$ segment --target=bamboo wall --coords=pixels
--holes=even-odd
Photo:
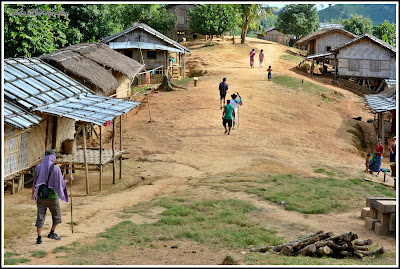
[[[395,57],[391,57],[391,53],[389,50],[378,45],[369,40],[360,40],[360,41],[339,50],[338,59],[338,74],[341,76],[364,77],[375,78],[381,78],[396,79],[396,72]],[[349,71],[349,63],[351,59],[359,62],[359,71]],[[371,71],[370,64],[371,66],[371,61],[379,61],[380,72]]]
[[[127,76],[117,73],[116,79],[117,77],[118,86],[116,90],[116,98],[121,98],[126,97],[130,95],[130,80]]]
[[[38,127],[34,127],[28,131],[22,131],[5,124],[4,129],[4,167],[5,171],[4,175],[5,177],[31,167],[33,165],[37,164],[42,158],[46,149],[45,147],[46,133],[48,121],[52,119],[52,117],[45,114],[36,113],[44,119]],[[55,147],[57,151],[60,151],[62,147],[62,142],[65,140],[74,138],[75,126],[75,120],[58,117],[57,124],[57,133]]]
[[[330,46],[332,49],[339,46],[344,44],[352,40],[353,38],[347,36],[339,32],[331,32],[333,33],[326,34],[321,36],[317,38],[316,43],[316,54],[319,54],[327,52],[327,46]]]

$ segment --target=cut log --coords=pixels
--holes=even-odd
[[[328,255],[332,253],[332,249],[331,248],[327,246],[323,246],[323,247],[318,248],[316,252],[319,256],[323,256]]]
[[[385,249],[382,245],[382,247],[375,251],[368,251],[370,252],[365,251],[357,250],[353,253],[356,254],[360,254],[364,256],[373,256],[377,254],[383,254],[385,251]]]
[[[297,239],[292,241],[288,241],[286,244],[294,243],[297,242],[307,240],[315,236],[316,235],[323,234],[323,232],[324,231],[320,230],[315,233],[308,236]]]
[[[348,232],[346,233],[345,233],[340,236],[344,242],[345,240],[346,244],[347,242],[351,242],[353,238],[353,234],[352,232]]]
[[[363,254],[356,252],[354,252],[353,255],[358,258],[363,259],[364,258]]]
[[[351,248],[351,250],[355,251],[359,250],[364,251],[369,251],[369,250],[368,246],[357,246],[353,245]]]
[[[292,255],[292,254],[294,251],[292,247],[290,246],[284,246],[280,252],[282,254],[287,256]]]
[[[354,242],[353,243],[354,245],[359,246],[371,245],[374,242],[370,239],[362,240],[363,239],[359,239]]]
[[[341,245],[337,244],[332,241],[330,241],[331,243],[330,242],[329,247],[333,248],[334,249],[341,251],[346,249],[349,246],[345,243]]]
[[[317,249],[315,244],[312,244],[308,245],[302,249],[297,252],[299,254],[305,256],[310,256],[314,254],[315,254],[315,253]]]
[[[253,252],[265,252],[269,250],[275,248],[272,246],[268,246],[266,247],[256,248],[252,248],[248,251]]]
[[[336,255],[342,257],[346,257],[350,256],[350,252],[346,251],[342,250],[344,251],[335,252]]]

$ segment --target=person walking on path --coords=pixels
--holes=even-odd
[[[230,104],[230,100],[227,100],[227,105],[224,106],[223,115],[222,113],[223,125],[226,131],[223,133],[227,133],[227,135],[230,135],[230,133],[232,125],[232,119],[234,115],[235,117],[235,112],[232,105]],[[228,124],[228,130],[226,126],[226,125]]]
[[[259,63],[261,69],[264,65],[264,56],[263,49],[261,49],[261,52],[259,54]]]
[[[271,74],[272,70],[270,65],[267,70],[268,72],[268,81],[272,80],[271,79]]]
[[[391,143],[390,144],[390,162],[396,163],[396,137],[395,135],[392,139]]]
[[[254,48],[250,53],[250,64],[251,68],[254,68],[254,58],[256,53]]]
[[[37,236],[36,243],[41,245],[42,241],[41,232],[44,223],[47,209],[48,207],[52,215],[52,225],[50,233],[48,234],[48,238],[59,240],[61,240],[55,232],[57,224],[61,223],[61,212],[58,198],[60,198],[63,202],[68,203],[68,193],[66,184],[73,179],[72,175],[65,180],[63,178],[60,167],[54,164],[56,158],[54,150],[47,150],[40,164],[36,166],[35,178],[33,184],[31,200],[37,202],[37,217],[35,226],[37,227]],[[47,198],[41,198],[39,192],[39,186],[46,183],[49,189],[49,194]]]
[[[228,89],[228,84],[226,82],[226,78],[223,78],[223,81],[219,84],[220,100],[220,109],[222,109],[222,105],[225,104],[225,100]],[[223,103],[222,101],[223,98]]]
[[[378,177],[381,170],[381,164],[382,164],[384,148],[382,144],[382,140],[379,138],[375,149],[374,154],[369,164],[369,169],[374,172],[378,172],[376,176]]]
[[[236,117],[237,114],[238,116],[237,109],[238,104],[241,105],[242,105],[242,101],[239,97],[237,100],[237,96],[235,93],[231,95],[231,98],[230,103],[233,107],[234,111],[234,115],[232,119],[233,123],[232,128],[233,131],[235,129]]]

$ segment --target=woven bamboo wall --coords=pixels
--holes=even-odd
[[[117,98],[121,98],[129,96],[130,92],[130,81],[128,77],[127,76],[118,74],[116,78],[117,78],[118,86],[116,90],[116,96]]]
[[[11,174],[21,170],[21,169],[25,168],[28,164],[27,154],[28,150],[28,133],[20,130],[7,125],[5,125],[4,130],[4,176],[6,177]]]
[[[360,40],[360,41],[352,45],[340,49],[338,56],[338,71],[339,75],[344,76],[351,76],[386,78],[390,78],[390,68],[394,68],[390,64],[391,60],[390,55],[390,51],[387,49],[375,44],[368,40]],[[349,63],[350,59],[353,59],[359,61],[359,66],[360,66],[358,71],[349,71]],[[380,71],[376,72],[372,71],[370,67],[370,61],[380,61]]]
[[[57,121],[57,130],[56,147],[56,151],[60,151],[62,148],[62,143],[67,139],[72,139],[74,138],[75,130],[75,120],[63,117],[59,117]]]
[[[31,164],[37,161],[42,160],[40,159],[44,156],[45,148],[46,130],[47,124],[47,120],[41,122],[39,127],[32,128],[28,134],[28,164]],[[48,116],[44,115],[39,115],[44,119]]]

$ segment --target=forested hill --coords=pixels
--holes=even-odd
[[[324,9],[318,12],[320,22],[331,21],[332,19],[336,20],[340,18],[343,19],[347,19],[351,17],[349,16],[355,14],[359,15],[363,15],[363,17],[368,17],[371,19],[374,26],[381,24],[385,19],[392,23],[396,23],[396,4],[337,4]],[[340,11],[344,11],[343,12],[340,17]]]

